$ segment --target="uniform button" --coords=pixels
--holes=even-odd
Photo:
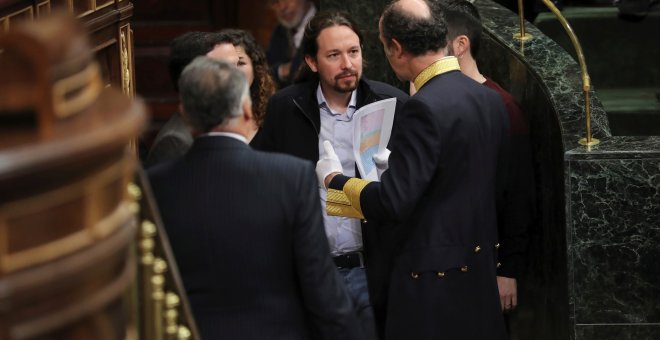
[[[497,243],[495,246],[496,249],[499,249],[500,245],[500,243]]]
[[[461,272],[468,272],[468,266],[464,266],[460,268]]]
[[[496,267],[496,268],[500,268],[502,264],[499,262],[497,262]]]
[[[363,218],[362,223],[366,223],[365,224],[368,222],[365,218],[364,220]]]
[[[419,278],[419,274],[414,272],[413,273],[412,271],[411,276],[413,279],[417,279]]]
[[[480,246],[477,245],[474,250],[475,254],[476,253],[480,252],[481,249]]]
[[[439,278],[443,278],[445,275],[445,273],[443,272],[437,272],[437,277]]]

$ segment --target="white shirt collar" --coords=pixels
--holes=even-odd
[[[197,137],[202,137],[221,136],[230,137],[238,140],[246,144],[248,144],[248,142],[246,138],[240,134],[228,132],[210,132],[208,133],[202,134]]]

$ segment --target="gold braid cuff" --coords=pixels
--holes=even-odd
[[[415,77],[414,82],[415,88],[418,92],[423,85],[431,79],[436,76],[447,72],[456,70],[460,70],[460,66],[457,58],[452,56],[452,57],[443,58],[436,61],[420,72],[420,74]]]
[[[369,182],[361,179],[351,178],[345,183],[343,190],[329,189],[328,188],[326,206],[326,211],[329,216],[341,216],[362,219],[364,219],[360,203],[360,194]]]

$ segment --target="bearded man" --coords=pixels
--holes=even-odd
[[[353,155],[353,141],[354,113],[363,106],[380,100],[394,97],[398,98],[396,108],[401,108],[408,95],[390,85],[365,79],[362,75],[363,62],[361,34],[354,21],[346,14],[339,12],[321,12],[311,20],[305,31],[303,42],[306,64],[314,74],[312,80],[290,86],[278,92],[270,99],[264,123],[251,145],[260,150],[286,153],[314,162],[318,162],[323,140],[331,140],[335,146],[345,174],[357,175],[355,159]],[[364,262],[369,263],[369,253],[375,250],[363,246],[362,228],[359,220],[342,217],[327,216],[325,212],[326,191],[320,182],[319,187],[324,214],[324,221],[331,253],[353,299],[359,317],[368,339],[376,339],[373,310],[370,301]]]

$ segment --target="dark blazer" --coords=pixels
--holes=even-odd
[[[269,101],[265,122],[251,143],[254,148],[266,151],[282,152],[315,162],[319,160],[319,147],[320,115],[316,93],[318,85],[318,79],[290,86],[277,92]],[[393,236],[390,229],[367,228],[363,226],[362,230],[363,248],[365,255],[367,276],[369,284],[369,292],[379,333],[383,333],[386,308],[387,282],[391,265],[391,256],[388,245]],[[393,133],[398,127],[398,113],[409,96],[400,90],[382,82],[367,80],[363,77],[357,89],[356,100],[358,109],[363,106],[379,100],[395,97],[397,101]]]
[[[283,88],[292,83],[292,81],[297,71],[303,62],[304,58],[302,48],[298,48],[293,56],[289,56],[289,41],[291,38],[286,27],[278,23],[273,32],[266,53],[267,60],[274,80],[275,80],[279,88]],[[289,79],[280,79],[278,73],[279,65],[291,62],[291,69]]]
[[[320,130],[320,114],[316,93],[319,82],[318,80],[312,80],[303,83],[295,84],[279,91],[269,99],[264,123],[250,144],[254,148],[260,150],[287,153],[316,163],[319,158],[318,142]],[[384,99],[395,97],[397,98],[396,112],[398,112],[408,97],[404,92],[387,84],[376,81],[368,80],[363,77],[360,81],[357,89],[356,100],[358,109],[365,105]]]
[[[508,139],[507,115],[501,99],[495,92],[475,82],[458,71],[452,71],[430,79],[402,108],[397,123],[400,127],[393,134],[390,145],[389,169],[381,176],[381,181],[368,184],[361,192],[360,203],[368,225],[382,219],[401,222],[393,232],[391,253],[395,254],[390,276],[385,339],[428,339],[435,338],[481,340],[506,338],[496,282],[496,249],[497,237],[495,199],[501,174],[501,155]],[[347,178],[338,175],[331,183],[331,188],[341,189]]]
[[[154,141],[145,161],[145,168],[148,168],[156,164],[173,160],[182,156],[188,151],[193,142],[193,138],[187,125],[183,120],[179,113],[175,113],[160,130]]]
[[[311,164],[287,155],[271,154],[255,151],[240,141],[226,136],[198,137],[183,159],[157,166],[149,170],[149,177],[196,320],[204,339],[360,339],[360,330],[349,296],[330,257],[321,214],[316,179]]]

